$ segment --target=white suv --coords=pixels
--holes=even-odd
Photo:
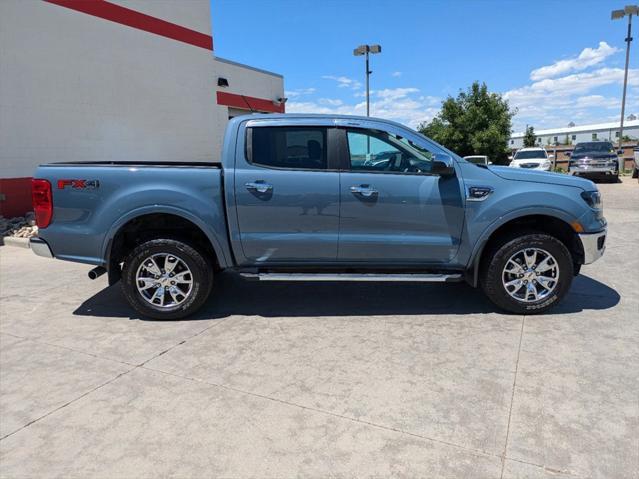
[[[535,170],[550,171],[552,167],[552,154],[550,157],[544,148],[538,147],[526,147],[528,148],[523,148],[517,151],[509,166],[512,167],[532,169]]]

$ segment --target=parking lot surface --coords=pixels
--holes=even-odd
[[[563,304],[544,316],[518,316],[499,313],[479,292],[465,285],[269,283],[247,282],[229,275],[215,285],[214,294],[202,312],[190,320],[162,322],[139,319],[127,306],[118,285],[107,289],[105,276],[90,282],[87,266],[38,258],[28,249],[0,247],[0,477],[260,477],[377,476],[489,478],[638,478],[639,474],[639,258],[639,184],[627,179],[623,184],[600,184],[609,228],[607,252],[599,262],[583,268]]]

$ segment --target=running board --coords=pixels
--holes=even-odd
[[[337,273],[240,273],[241,277],[252,279],[257,279],[261,281],[367,281],[386,282],[390,281],[395,282],[453,282],[462,281],[462,274],[422,274],[418,273],[410,274],[356,273],[345,273],[341,274]]]

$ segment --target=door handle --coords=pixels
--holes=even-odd
[[[371,185],[360,185],[358,186],[352,186],[351,185],[350,190],[353,194],[360,195],[365,198],[369,198],[378,194],[378,191],[370,186]]]
[[[245,184],[245,187],[250,191],[254,190],[258,192],[259,193],[265,193],[272,190],[273,189],[272,185],[266,183],[261,180],[258,180],[254,182],[249,182]]]

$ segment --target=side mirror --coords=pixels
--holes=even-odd
[[[511,161],[513,160],[513,156],[511,154],[509,157],[508,155],[508,160]]]
[[[623,155],[624,153],[625,152],[621,149],[620,148],[617,152],[618,155]]]
[[[570,157],[572,153],[569,151],[565,152],[564,151],[564,155],[568,157]]]
[[[431,173],[440,175],[441,176],[449,176],[454,174],[455,170],[453,165],[453,161],[452,157],[446,154],[436,153],[433,156],[433,161],[431,171]]]
[[[548,155],[548,160],[554,160],[555,158],[556,157],[552,154],[550,155]]]

